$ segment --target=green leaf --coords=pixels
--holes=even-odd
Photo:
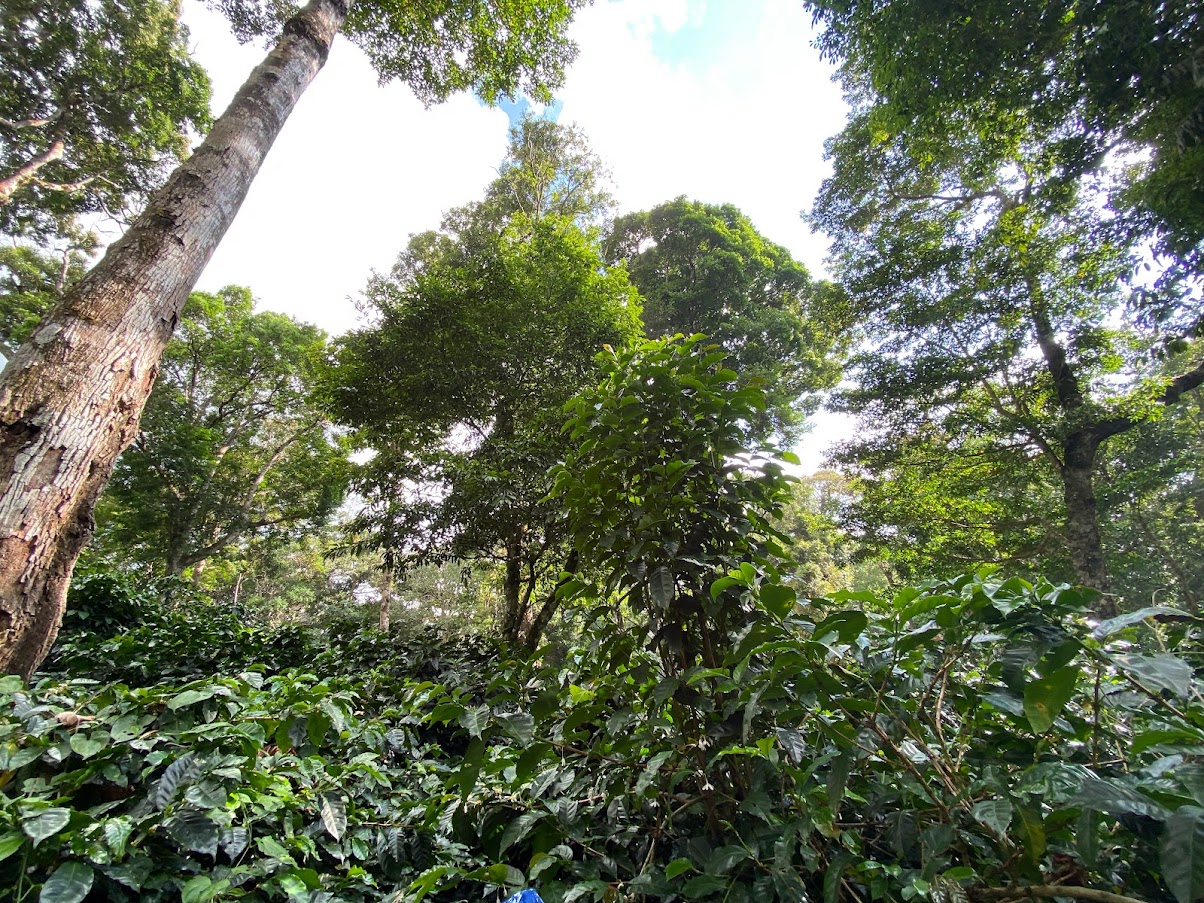
[[[157,808],[163,810],[171,801],[180,787],[192,781],[200,772],[200,765],[196,761],[191,753],[186,753],[173,761],[165,770],[151,796],[152,801]]]
[[[1014,807],[1018,820],[1015,833],[1021,840],[1030,863],[1037,867],[1040,863],[1046,848],[1046,836],[1040,810],[1038,807],[1018,806]]]
[[[728,887],[728,879],[711,875],[699,875],[689,879],[681,890],[681,894],[687,899],[695,899],[719,893]]]
[[[778,727],[775,732],[778,741],[786,751],[791,761],[796,765],[801,763],[806,752],[806,744],[801,733],[796,729]]]
[[[662,750],[650,758],[637,780],[634,791],[636,796],[642,795],[647,788],[652,785],[661,767],[673,754],[674,750]]]
[[[186,690],[178,694],[168,701],[167,705],[169,709],[173,710],[212,698],[219,690],[219,685],[211,685],[206,688]]]
[[[1153,655],[1130,654],[1113,656],[1112,661],[1123,670],[1131,675],[1147,688],[1156,691],[1167,691],[1186,699],[1192,694],[1193,670],[1189,664],[1176,656],[1166,653],[1160,653]]]
[[[71,811],[65,808],[54,807],[38,811],[35,815],[23,821],[22,829],[32,840],[35,847],[43,840],[55,835],[67,826],[71,818]]]
[[[720,876],[725,875],[736,864],[750,858],[750,854],[744,847],[733,845],[725,845],[714,850],[706,862],[706,872],[711,875]]]
[[[410,886],[411,903],[419,903],[438,885],[440,880],[447,874],[448,870],[446,866],[438,866],[426,870],[413,881]]]
[[[346,830],[348,823],[346,804],[341,795],[334,793],[323,793],[320,808],[320,816],[325,830],[336,840],[340,840]]]
[[[1024,696],[1024,711],[1034,732],[1040,734],[1047,732],[1064,707],[1073,696],[1077,680],[1080,672],[1077,666],[1070,665],[1056,670],[1045,677],[1033,680],[1025,685]]]
[[[649,579],[649,587],[652,597],[662,609],[667,609],[674,597],[675,588],[673,575],[668,567],[660,566],[653,571]]]
[[[1101,621],[1092,632],[1092,636],[1098,640],[1103,640],[1131,626],[1153,617],[1163,617],[1176,620],[1193,620],[1192,616],[1184,612],[1164,606],[1154,606],[1144,608]]]
[[[0,861],[5,859],[21,848],[25,841],[24,836],[19,832],[13,831],[0,836]]]
[[[1184,806],[1173,813],[1166,821],[1166,830],[1161,842],[1160,863],[1165,882],[1180,903],[1194,903],[1204,895],[1204,809],[1193,806]]]
[[[489,709],[486,705],[468,709],[459,717],[458,723],[468,731],[471,736],[478,739],[482,737],[482,732],[488,721]]]
[[[103,739],[97,739],[95,735],[89,735],[82,732],[78,732],[71,735],[69,744],[73,752],[85,759],[89,758],[104,749],[106,744]]]
[[[212,856],[216,854],[220,835],[218,825],[204,813],[193,809],[182,809],[166,821],[165,826],[171,837],[187,851],[201,853]]]
[[[103,831],[105,839],[113,860],[118,861],[124,858],[127,843],[133,828],[132,822],[127,816],[107,820],[104,824]]]
[[[20,692],[24,689],[24,681],[19,675],[8,675],[0,678],[0,695],[10,695]]]
[[[971,809],[971,813],[975,820],[991,829],[997,837],[1002,838],[1006,836],[1006,832],[1012,820],[1013,812],[1011,802],[1003,797],[976,802]]]
[[[690,860],[686,858],[678,858],[669,863],[665,868],[665,878],[671,880],[687,871],[692,870],[694,867]]]
[[[82,862],[72,860],[63,862],[59,866],[42,887],[39,897],[40,903],[80,903],[90,892],[94,879],[94,871],[92,867]]]
[[[488,883],[500,886],[519,886],[525,883],[525,877],[522,871],[508,864],[500,863],[489,867],[483,871],[485,879]]]
[[[797,594],[794,589],[778,584],[761,585],[759,597],[762,606],[768,611],[780,619],[784,618],[792,612],[797,601]]]
[[[535,721],[532,715],[526,712],[501,713],[496,717],[503,729],[521,745],[526,746],[533,741]]]
[[[726,576],[718,579],[713,582],[710,589],[710,594],[713,600],[717,600],[722,593],[730,587],[742,583],[742,581],[730,576]]]
[[[201,875],[190,879],[186,882],[181,890],[181,903],[206,903],[214,897],[213,880],[207,876]]]
[[[812,633],[813,638],[818,642],[830,644],[834,633],[836,641],[843,645],[851,643],[864,632],[868,625],[868,617],[864,612],[852,610],[835,612],[817,624]]]
[[[1169,815],[1168,810],[1136,789],[1112,779],[1091,779],[1083,783],[1073,800],[1075,805],[1104,812],[1115,817],[1127,814],[1140,815],[1159,820],[1165,820]]]
[[[544,818],[546,813],[540,812],[527,812],[516,817],[509,823],[503,833],[499,848],[499,854],[503,854],[512,846],[527,836],[535,825]]]

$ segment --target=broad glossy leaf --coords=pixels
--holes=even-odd
[[[1015,832],[1023,844],[1028,859],[1034,866],[1040,863],[1045,853],[1047,841],[1044,826],[1040,809],[1034,806],[1019,805],[1014,808],[1017,816]]]
[[[1073,695],[1080,671],[1075,665],[1057,669],[1044,677],[1031,680],[1026,684],[1024,692],[1024,711],[1034,732],[1040,734],[1047,732]]]
[[[678,858],[669,863],[665,868],[665,874],[666,878],[671,880],[688,871],[694,868],[692,862],[687,858]]]
[[[464,711],[458,719],[458,723],[467,730],[472,737],[481,739],[483,730],[488,722],[489,710],[488,706],[478,706]]]
[[[71,811],[65,808],[55,807],[41,810],[31,817],[24,820],[21,825],[22,829],[32,840],[35,847],[42,841],[60,832],[69,823],[71,816]]]
[[[132,821],[127,817],[108,819],[104,824],[103,831],[106,843],[112,855],[113,860],[118,861],[124,858],[127,843],[133,828]]]
[[[526,837],[537,823],[544,818],[546,813],[540,812],[528,812],[520,815],[511,820],[504,831],[500,842],[499,853],[503,854],[512,846]]]
[[[20,832],[12,831],[0,836],[0,861],[4,860],[21,848],[25,841],[24,837]]]
[[[761,586],[759,597],[761,604],[771,613],[780,618],[784,618],[792,612],[797,601],[797,594],[794,589],[778,584],[766,584]]]
[[[325,830],[336,840],[340,840],[345,832],[348,824],[346,803],[341,795],[327,792],[322,795],[320,807],[320,816]]]
[[[1160,862],[1164,881],[1180,903],[1194,903],[1204,895],[1204,809],[1193,806],[1185,806],[1175,811],[1166,821],[1165,833],[1161,841]]]
[[[1129,627],[1139,623],[1149,618],[1157,617],[1176,620],[1193,620],[1192,616],[1185,612],[1163,606],[1151,606],[1101,621],[1092,632],[1094,639],[1103,640]]]
[[[775,731],[778,741],[786,751],[791,761],[796,765],[801,763],[806,752],[806,745],[802,735],[798,730],[791,728],[779,728]]]
[[[221,688],[215,685],[202,688],[185,690],[170,699],[167,704],[168,708],[174,710],[212,698]]]
[[[1187,698],[1192,693],[1193,671],[1190,665],[1182,659],[1168,653],[1161,653],[1152,655],[1129,654],[1113,656],[1112,660],[1120,668],[1131,675],[1148,689],[1155,691],[1168,691],[1182,698]]]
[[[173,761],[165,770],[152,794],[152,801],[157,808],[162,809],[168,805],[180,787],[192,781],[200,772],[200,766],[191,753],[186,753]]]
[[[851,643],[864,632],[868,625],[868,618],[864,612],[851,610],[833,613],[818,623],[813,631],[812,635],[816,641],[830,644],[834,639],[841,644],[847,644]]]
[[[991,829],[997,837],[1004,837],[1011,822],[1013,814],[1012,806],[1009,800],[1001,798],[978,801],[971,807],[971,813],[975,820]]]
[[[513,713],[503,713],[496,716],[505,731],[521,745],[526,746],[533,741],[535,722],[531,714],[524,712],[515,712]]]
[[[1140,815],[1164,821],[1169,815],[1168,810],[1136,789],[1113,779],[1092,779],[1084,783],[1073,801],[1078,806],[1097,810],[1116,817],[1127,814]]]
[[[186,850],[213,856],[216,852],[220,837],[219,826],[201,811],[190,809],[183,809],[171,817],[166,823],[167,832]]]
[[[42,887],[39,898],[39,903],[80,903],[91,890],[95,874],[92,867],[82,862],[71,860],[62,862]]]
[[[653,571],[649,579],[649,589],[653,599],[662,609],[667,609],[674,597],[675,586],[672,572],[665,566],[660,566]]]
[[[102,732],[95,732],[88,734],[80,731],[71,735],[69,744],[73,752],[85,759],[90,758],[103,750],[107,744]]]

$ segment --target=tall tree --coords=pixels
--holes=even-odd
[[[342,498],[347,466],[345,450],[331,435],[328,420],[314,394],[327,349],[325,335],[316,328],[273,312],[254,313],[250,290],[230,286],[216,295],[195,292],[185,307],[180,328],[165,351],[160,372],[145,411],[138,437],[122,456],[98,509],[101,542],[162,572],[179,576],[191,568],[195,578],[208,561],[253,540],[294,536],[320,527]]]
[[[583,229],[601,226],[615,205],[609,189],[609,176],[598,157],[589,147],[584,132],[575,125],[564,125],[528,114],[511,129],[508,154],[499,170],[499,175],[487,189],[484,207],[501,218],[519,214],[535,219],[551,215],[570,219]]]
[[[836,269],[863,323],[866,343],[851,365],[857,386],[842,394],[847,408],[864,415],[866,436],[912,435],[918,430],[933,429],[964,450],[1039,458],[1058,475],[1062,497],[1062,534],[1078,581],[1105,591],[1111,588],[1096,496],[1096,478],[1102,450],[1113,437],[1151,421],[1204,382],[1201,349],[1184,342],[1165,365],[1153,365],[1158,337],[1120,319],[1138,249],[1133,233],[1115,230],[1106,203],[1115,175],[1105,159],[1084,170],[1079,144],[1067,143],[1018,117],[987,130],[973,109],[947,119],[944,135],[909,129],[892,108],[867,96],[852,122],[830,146],[836,172],[824,185],[813,218],[833,236]]]
[[[191,131],[203,131],[209,126],[209,80],[203,69],[187,56],[187,32],[179,23],[178,0],[6,0],[0,11],[0,129],[0,230],[12,234],[44,234],[57,231],[64,220],[81,213],[107,211],[116,213],[160,184],[171,168],[187,156]]]
[[[611,262],[626,262],[632,281],[645,300],[644,319],[649,336],[704,333],[731,354],[731,365],[744,379],[763,382],[770,403],[759,420],[763,431],[790,434],[815,402],[814,390],[831,387],[840,372],[834,354],[842,331],[841,306],[830,286],[815,282],[786,249],[767,240],[740,211],[731,205],[715,206],[680,198],[650,210],[618,217],[606,242],[606,255]]]
[[[278,42],[251,75],[195,153],[172,176],[101,262],[61,301],[0,378],[0,578],[0,670],[30,674],[56,636],[72,566],[92,530],[92,510],[121,450],[132,440],[161,355],[193,285],[233,219],[265,157],[293,107],[325,62],[332,42],[344,26],[367,53],[384,79],[401,78],[428,102],[469,87],[487,100],[520,87],[544,99],[574,51],[563,35],[579,0],[532,0],[518,4],[463,0],[421,4],[340,0],[313,0],[284,23]],[[279,5],[231,2],[225,5],[242,28],[258,28]]]
[[[556,507],[547,501],[549,468],[564,457],[568,443],[561,431],[563,404],[596,377],[594,357],[605,344],[624,345],[639,335],[638,299],[622,271],[604,269],[593,240],[570,220],[555,215],[536,220],[515,213],[498,233],[489,203],[480,206],[484,227],[465,210],[455,211],[442,232],[416,236],[391,273],[372,280],[364,296],[376,322],[342,340],[336,393],[345,421],[358,429],[359,442],[377,453],[365,467],[362,486],[369,501],[355,526],[384,552],[387,569],[431,561],[484,559],[498,561],[504,570],[503,636],[515,648],[533,648],[557,608],[551,588],[559,571],[571,570]]]

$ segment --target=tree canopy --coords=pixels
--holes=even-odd
[[[194,293],[185,309],[182,324],[164,354],[161,371],[143,417],[139,435],[120,461],[99,510],[99,545],[148,564],[154,572],[178,575],[190,569],[197,578],[205,563],[256,541],[302,535],[318,529],[341,501],[346,479],[346,453],[315,393],[325,361],[326,337],[319,329],[272,312],[254,312],[250,290],[230,286],[216,294]]]
[[[0,155],[0,232],[41,235],[60,231],[71,217],[83,213],[123,214],[129,205],[140,203],[188,153],[191,136],[208,128],[210,91],[207,73],[188,55],[187,32],[180,23],[177,0],[6,0],[0,13]]]
[[[624,345],[639,335],[639,303],[622,270],[606,270],[590,238],[569,219],[551,215],[536,219],[517,213],[495,232],[485,205],[486,223],[475,222],[474,211],[459,211],[445,222],[444,231],[416,236],[391,273],[372,279],[364,295],[373,323],[344,337],[339,346],[335,394],[342,421],[356,428],[357,443],[377,454],[366,466],[361,488],[370,493],[361,526],[400,561],[494,559],[506,567],[507,636],[525,641],[536,612],[535,587],[566,566],[555,509],[546,504],[548,469],[564,456],[566,445],[559,432],[562,406],[595,376],[594,356],[605,344]]]
[[[649,336],[706,334],[731,355],[731,365],[747,379],[762,381],[768,394],[769,405],[759,420],[762,430],[790,433],[816,401],[815,391],[832,386],[840,373],[837,356],[843,324],[841,302],[834,287],[814,281],[786,249],[767,240],[740,211],[730,205],[710,205],[679,198],[650,210],[618,217],[606,241],[606,256],[612,263],[625,262],[632,282],[644,298],[644,321]]]
[[[1117,226],[1135,235],[1153,237],[1165,258],[1162,291],[1148,291],[1142,299],[1144,310],[1169,328],[1193,332],[1200,316],[1197,292],[1183,293],[1181,280],[1198,281],[1204,237],[1204,184],[1204,84],[1198,76],[1201,33],[1196,5],[1189,2],[1044,0],[1023,4],[991,0],[961,14],[947,4],[930,0],[895,3],[808,1],[822,29],[818,46],[841,66],[842,76],[852,95],[878,99],[878,120],[892,133],[904,132],[934,142],[967,124],[988,140],[980,150],[989,167],[1009,164],[1013,142],[1026,133],[1044,144],[1056,169],[1071,182],[1097,169],[1103,160],[1122,159],[1128,168],[1127,178],[1110,186],[1107,200],[1120,217]]]

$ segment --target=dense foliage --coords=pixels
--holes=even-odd
[[[644,321],[649,336],[704,333],[729,353],[731,367],[763,387],[769,399],[766,408],[755,419],[761,431],[793,436],[805,412],[814,408],[818,390],[830,388],[838,378],[844,323],[839,291],[831,284],[815,280],[789,252],[759,233],[748,218],[732,205],[711,205],[680,198],[651,209],[618,217],[606,240],[607,259],[627,264],[631,280],[644,298]]]
[[[245,554],[249,543],[281,540],[318,530],[342,499],[347,465],[345,448],[331,430],[328,417],[315,390],[326,361],[326,336],[319,329],[274,312],[254,312],[252,295],[246,288],[228,287],[215,294],[194,292],[184,310],[181,325],[167,348],[135,442],[121,458],[99,511],[99,544],[158,572],[178,575],[189,569],[197,578],[208,561],[233,553]]]
[[[1096,883],[1150,899],[1189,903],[1204,887],[1198,864],[1204,814],[1195,759],[1204,741],[1204,722],[1189,663],[1196,655],[1197,622],[1156,608],[1091,628],[1080,620],[1084,596],[1063,588],[980,575],[903,591],[892,598],[847,595],[797,608],[739,568],[715,585],[735,587],[757,612],[717,665],[667,674],[664,661],[618,624],[602,617],[561,668],[499,659],[425,639],[340,649],[278,674],[251,664],[265,649],[245,644],[245,662],[227,659],[220,677],[169,680],[147,689],[48,676],[29,692],[13,677],[3,684],[4,772],[0,880],[16,900],[40,890],[41,900],[121,899],[386,899],[464,899],[491,885],[536,884],[546,900],[963,899],[979,888],[1054,882]],[[1132,652],[1136,635],[1157,636],[1186,656]],[[171,642],[194,616],[180,615],[140,638]]]
[[[0,232],[39,237],[56,234],[77,213],[122,213],[128,203],[140,202],[187,153],[192,132],[206,129],[210,121],[208,76],[187,54],[187,32],[180,24],[178,3],[173,0],[37,0],[5,0],[0,17],[0,99]]]

